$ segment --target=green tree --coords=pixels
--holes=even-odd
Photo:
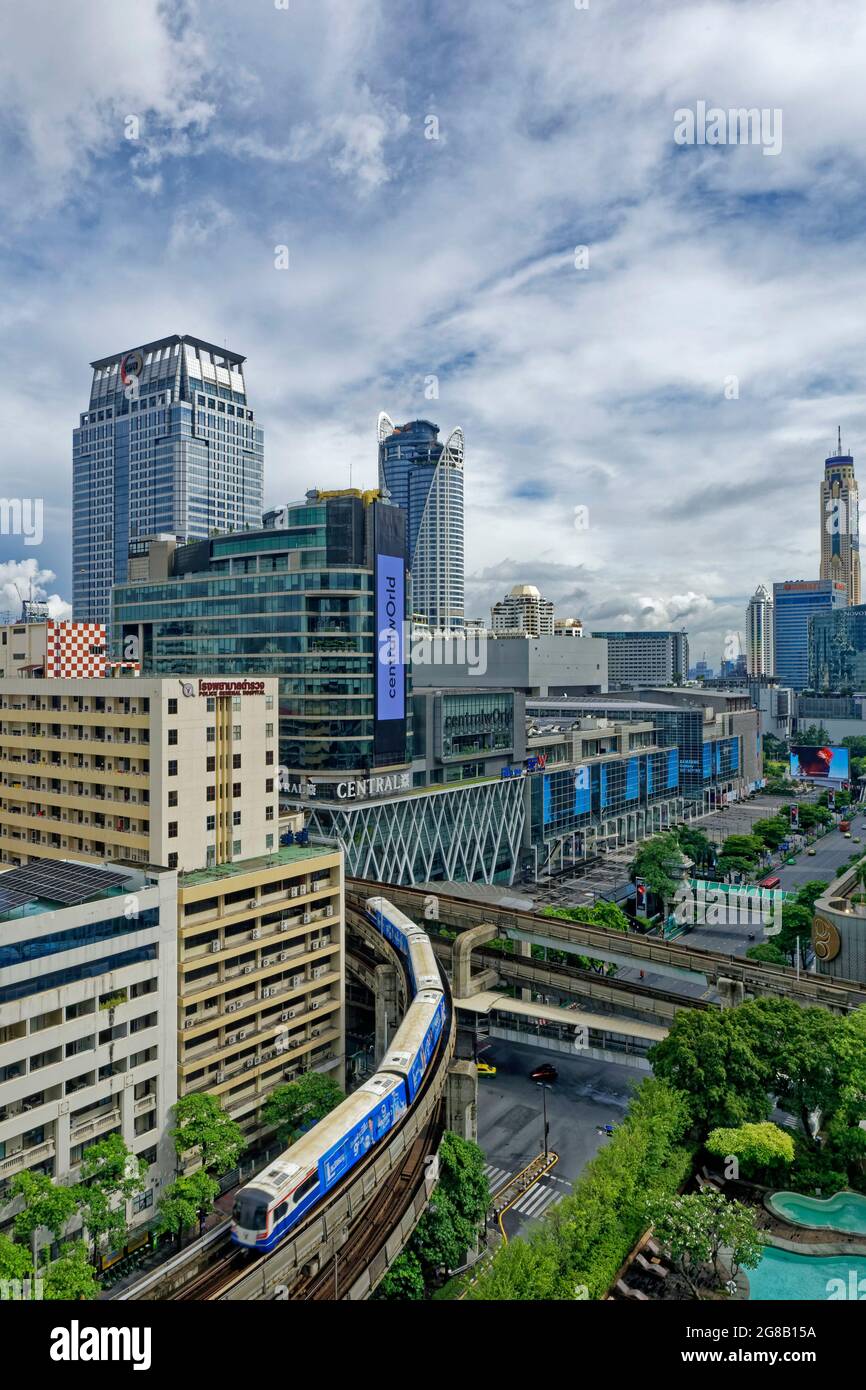
[[[744,1122],[765,1120],[771,1111],[768,1093],[769,1073],[761,1053],[737,1024],[737,1010],[715,1011],[680,1010],[677,1014],[666,1038],[652,1048],[649,1057],[655,1075],[686,1095],[694,1124],[703,1135],[712,1128],[734,1126]]]
[[[213,1210],[213,1204],[219,1193],[219,1183],[202,1168],[189,1175],[178,1177],[164,1192],[158,1204],[158,1217],[155,1229],[157,1234],[170,1233],[174,1235],[180,1247],[184,1231],[196,1225]]]
[[[720,1264],[722,1250],[727,1249],[731,1272],[734,1276],[741,1267],[754,1268],[760,1261],[763,1251],[758,1232],[756,1214],[752,1208],[735,1201],[729,1201],[718,1191],[668,1196],[647,1203],[647,1214],[656,1237],[697,1298],[702,1298],[701,1282],[712,1270],[712,1280],[718,1288],[724,1277]]]
[[[419,1301],[425,1298],[425,1286],[421,1264],[417,1256],[409,1250],[403,1250],[380,1282],[375,1295],[377,1299],[400,1301]]]
[[[783,840],[788,836],[789,827],[785,818],[776,816],[770,819],[764,819],[753,822],[751,835],[759,839],[764,847],[777,852]]]
[[[746,954],[747,958],[764,963],[782,966],[790,965],[788,958],[772,940],[747,949]]]
[[[811,912],[814,910],[816,900],[830,887],[827,881],[813,880],[802,885],[797,889],[795,903],[806,908]]]
[[[143,1189],[148,1165],[129,1150],[120,1134],[112,1134],[88,1147],[83,1153],[80,1172],[80,1181],[75,1191],[85,1230],[90,1238],[93,1266],[98,1267],[102,1247],[118,1248],[124,1244],[127,1232],[126,1203]]]
[[[318,1122],[333,1110],[345,1097],[335,1080],[326,1074],[307,1072],[296,1081],[278,1087],[273,1091],[264,1108],[263,1115],[266,1124],[277,1129],[279,1142],[287,1144],[294,1140],[302,1128]]]
[[[189,1157],[199,1160],[206,1171],[219,1176],[236,1166],[246,1144],[240,1128],[222,1108],[217,1098],[204,1092],[179,1098],[174,1108],[175,1126],[171,1132],[179,1158]]]
[[[706,1151],[723,1160],[732,1157],[736,1159],[744,1176],[771,1175],[775,1178],[793,1162],[795,1154],[794,1140],[790,1133],[770,1121],[759,1123],[747,1123],[735,1128],[718,1128],[710,1132],[705,1142]]]
[[[8,1236],[0,1234],[0,1281],[22,1280],[30,1277],[33,1272],[33,1263],[30,1251],[27,1246],[13,1242]]]
[[[413,1235],[411,1249],[417,1256],[428,1279],[441,1268],[450,1271],[461,1264],[475,1237],[476,1226],[463,1217],[456,1204],[440,1185],[436,1190]]]
[[[48,1228],[56,1240],[60,1239],[78,1207],[78,1194],[76,1189],[57,1184],[47,1175],[26,1170],[15,1175],[11,1183],[12,1194],[23,1199],[25,1207],[14,1216],[13,1227],[15,1237],[22,1242],[30,1242],[35,1231],[42,1227]]]
[[[88,1254],[85,1244],[81,1241],[65,1244],[62,1248],[60,1258],[47,1266],[42,1276],[44,1297],[48,1300],[67,1301],[94,1300],[99,1296],[100,1286],[88,1261]]]
[[[676,882],[670,873],[671,866],[682,859],[682,852],[678,838],[672,831],[653,836],[640,845],[629,869],[629,875],[632,882],[639,878],[645,881],[649,890],[662,901],[670,899],[676,891]]]
[[[475,1143],[464,1139],[447,1130],[439,1147],[439,1184],[453,1202],[462,1217],[474,1228],[484,1222],[490,1203],[490,1186],[484,1170],[485,1164],[484,1151]]]
[[[675,833],[681,850],[698,868],[705,869],[712,867],[716,858],[716,848],[704,831],[688,825],[678,826]]]
[[[797,745],[809,747],[823,746],[831,743],[830,735],[823,725],[813,723],[797,734]]]

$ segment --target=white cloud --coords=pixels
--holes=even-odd
[[[58,578],[53,571],[41,568],[35,559],[29,558],[23,561],[0,561],[0,612],[8,615],[15,622],[21,614],[23,600],[32,598],[47,604],[49,617],[60,620],[71,619],[71,605],[56,593],[48,593],[48,587]]]

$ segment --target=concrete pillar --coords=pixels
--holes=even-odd
[[[717,985],[720,997],[721,1007],[725,1009],[732,1008],[744,1002],[745,992],[744,982],[720,976],[717,981]]]
[[[398,1024],[397,973],[396,968],[384,962],[375,967],[375,984],[374,988],[375,1006],[375,1056],[377,1065],[387,1050]]]
[[[517,952],[520,957],[526,959],[531,959],[532,953],[532,944],[528,941],[521,940],[517,942]],[[520,998],[524,1001],[531,1002],[532,998],[532,992],[530,988],[522,987],[520,991]]]
[[[453,1063],[449,1069],[446,1091],[446,1128],[464,1139],[477,1142],[477,1070],[473,1061],[459,1060]]]
[[[70,1171],[70,1104],[68,1100],[63,1100],[59,1104],[54,1133],[55,1143],[55,1175],[60,1179]]]
[[[453,985],[454,993],[457,998],[469,998],[476,990],[472,984],[471,958],[473,949],[477,946],[483,945],[496,938],[499,930],[491,923],[482,923],[459,934],[453,946]]]

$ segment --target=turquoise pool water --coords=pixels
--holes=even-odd
[[[866,1299],[866,1256],[805,1256],[768,1246],[760,1263],[755,1270],[746,1271],[750,1287],[750,1299],[754,1301],[789,1300],[824,1301],[832,1299],[859,1300]]]
[[[819,1199],[792,1192],[775,1192],[769,1199],[769,1205],[776,1214],[793,1224],[815,1228],[825,1228],[850,1233],[866,1235],[866,1197],[854,1192],[842,1191],[827,1199]]]

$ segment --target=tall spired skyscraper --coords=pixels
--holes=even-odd
[[[463,627],[465,620],[464,591],[464,558],[463,433],[459,427],[452,430],[444,444],[438,440],[438,426],[424,419],[396,427],[384,412],[378,420],[379,465],[379,485],[405,513],[412,585],[412,611],[436,628]]]
[[[248,404],[243,371],[244,356],[186,335],[175,335],[92,362],[93,375],[89,404],[73,434],[73,614],[77,620],[109,624],[111,585],[126,580],[130,541],[161,532],[191,540],[206,538],[211,532],[261,527],[263,499],[263,435]]]
[[[760,584],[749,602],[746,613],[747,670],[751,676],[767,676],[775,673],[773,634],[774,634],[774,612],[773,599],[765,586]]]
[[[825,474],[820,486],[821,532],[821,546],[820,577],[843,583],[846,589],[848,605],[855,605],[861,603],[861,577],[859,547],[859,510],[858,487],[854,472],[853,455],[842,453],[841,432],[839,428],[836,453],[825,460]]]

